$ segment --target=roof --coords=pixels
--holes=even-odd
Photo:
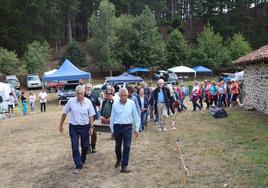
[[[112,79],[107,80],[107,83],[120,83],[124,82],[122,83],[137,82],[143,82],[143,79],[139,77],[131,75],[127,73],[124,73],[118,76],[110,78]]]
[[[250,53],[249,54],[239,58],[232,63],[239,64],[244,64],[260,62],[264,61],[268,61],[268,45],[266,45]]]
[[[198,73],[207,73],[205,72],[209,73],[212,73],[212,70],[202,66],[196,66],[191,69],[193,69]]]
[[[137,68],[129,68],[128,71],[129,73],[142,72],[149,72],[149,69],[147,68],[135,67]]]
[[[60,81],[63,80],[72,80],[87,79],[91,78],[91,74],[87,72],[80,70],[75,66],[67,59],[66,59],[59,69],[55,72],[51,74],[47,75],[44,75],[44,80],[47,81],[51,81],[56,80]]]
[[[175,73],[196,73],[196,71],[191,68],[184,66],[176,66],[178,67],[174,67],[167,70]]]

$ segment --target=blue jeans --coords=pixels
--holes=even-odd
[[[83,165],[82,163],[86,161],[87,149],[88,151],[89,145],[89,125],[69,125],[69,134],[71,139],[72,153],[73,158],[76,168],[82,169]],[[79,135],[81,138],[81,144],[82,152],[80,156],[79,147]]]
[[[123,168],[127,166],[128,166],[129,156],[131,147],[132,129],[132,125],[130,124],[115,124],[114,127],[114,133],[116,145],[115,146],[115,150],[117,161],[121,162],[121,167]],[[123,157],[122,154],[122,143],[123,145]]]
[[[140,130],[144,130],[144,129],[147,124],[147,111],[145,112],[141,112],[141,126]]]

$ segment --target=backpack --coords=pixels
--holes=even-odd
[[[220,118],[227,117],[228,115],[224,108],[223,108],[216,106],[213,107],[212,105],[209,109],[209,113],[214,117],[216,118]]]

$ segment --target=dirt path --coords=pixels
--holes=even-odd
[[[157,126],[150,124],[145,132],[140,135],[137,139],[133,139],[129,166],[133,172],[129,174],[121,174],[118,169],[114,169],[115,160],[114,147],[114,141],[110,140],[110,134],[102,133],[98,136],[97,149],[97,153],[88,155],[88,159],[82,174],[76,175],[72,174],[73,164],[71,153],[70,139],[67,128],[67,122],[63,135],[58,133],[58,125],[61,112],[55,102],[46,113],[30,114],[26,116],[21,116],[11,120],[0,120],[0,136],[1,140],[0,145],[0,187],[23,187],[28,188],[49,187],[53,188],[58,187],[69,188],[76,187],[99,187],[103,188],[118,187],[126,188],[143,187],[217,187],[248,187],[248,176],[237,175],[236,169],[232,166],[238,166],[244,162],[239,152],[244,150],[243,147],[235,145],[235,133],[228,131],[230,129],[229,124],[233,124],[234,118],[216,120],[211,117],[206,110],[194,112],[190,111],[183,112],[177,115],[175,136],[180,141],[185,161],[191,175],[186,179],[177,155],[174,141],[168,133],[159,133]]]
[[[1,154],[0,167],[1,174],[0,179],[0,187],[89,187],[155,187],[164,187],[168,184],[172,187],[177,187],[180,182],[180,175],[181,171],[175,151],[174,145],[170,145],[170,140],[166,133],[159,133],[156,128],[150,124],[148,130],[139,136],[138,139],[133,139],[130,161],[129,165],[133,172],[129,174],[121,174],[118,169],[114,169],[115,158],[114,149],[114,141],[110,140],[110,134],[104,133],[98,135],[97,153],[88,155],[87,163],[83,172],[80,176],[72,174],[73,163],[71,153],[70,141],[66,124],[63,136],[59,134],[57,129],[61,112],[55,107],[52,112],[34,114],[18,117],[12,120],[1,120],[0,131],[1,140],[0,147]]]

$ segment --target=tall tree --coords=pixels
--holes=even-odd
[[[118,39],[116,43],[116,53],[117,57],[122,63],[122,65],[126,68],[124,69],[128,69],[131,64],[132,53],[131,52],[130,46],[133,38],[132,36],[133,32],[132,17],[123,15],[118,18],[117,19],[117,23],[116,36],[118,36]]]
[[[187,66],[189,62],[188,62],[190,55],[191,51],[184,38],[180,31],[178,29],[174,29],[170,34],[169,38],[167,42],[167,52],[168,66],[171,67],[177,65],[185,65]]]
[[[146,6],[141,15],[136,17],[133,22],[133,38],[131,46],[132,56],[132,63],[137,66],[144,66],[148,67],[155,66],[164,67],[166,63],[166,56],[165,45],[156,25],[156,22],[154,16],[148,6]]]
[[[228,49],[229,49],[232,60],[235,60],[242,56],[243,56],[251,52],[251,48],[249,44],[245,39],[242,34],[238,33],[240,34],[234,34],[230,41],[229,40]]]
[[[223,46],[223,41],[222,37],[218,34],[214,33],[214,31],[212,27],[208,24],[200,34],[198,35],[197,40],[197,47],[195,51],[193,52],[192,57],[193,64],[197,65],[197,64],[209,67],[213,69],[220,69],[227,68],[231,65],[231,61],[229,52],[227,48]]]
[[[103,0],[100,4],[99,11],[99,15],[95,17],[95,14],[92,15],[90,19],[90,27],[92,39],[89,42],[91,45],[95,54],[96,60],[96,62],[98,66],[101,70],[109,70],[111,77],[112,75],[112,71],[120,67],[121,62],[117,59],[115,51],[115,47],[118,39],[116,35],[116,29],[117,27],[115,13],[115,9],[114,5],[107,0]]]
[[[46,69],[47,71],[47,61],[49,57],[50,53],[49,52],[49,46],[47,42],[40,43],[39,41],[35,41],[30,44],[27,45],[27,50],[25,54],[24,59],[26,63],[26,69],[28,72],[29,73],[43,73]]]
[[[15,53],[16,52],[10,51],[8,51],[8,50],[1,47],[0,48],[0,72],[6,75],[11,74],[18,73],[18,69],[20,66],[20,62]]]
[[[68,42],[72,43],[73,39],[73,35],[72,33],[73,27],[71,26],[75,23],[72,22],[74,22],[77,15],[80,10],[79,9],[80,1],[78,0],[61,0],[61,11],[63,18],[65,18],[67,23],[68,41]]]
[[[87,65],[86,61],[86,57],[85,52],[81,49],[76,41],[72,41],[74,42],[68,44],[67,49],[66,47],[65,51],[60,59],[59,64],[61,64],[67,59],[73,63],[75,65],[79,67],[84,67]]]

